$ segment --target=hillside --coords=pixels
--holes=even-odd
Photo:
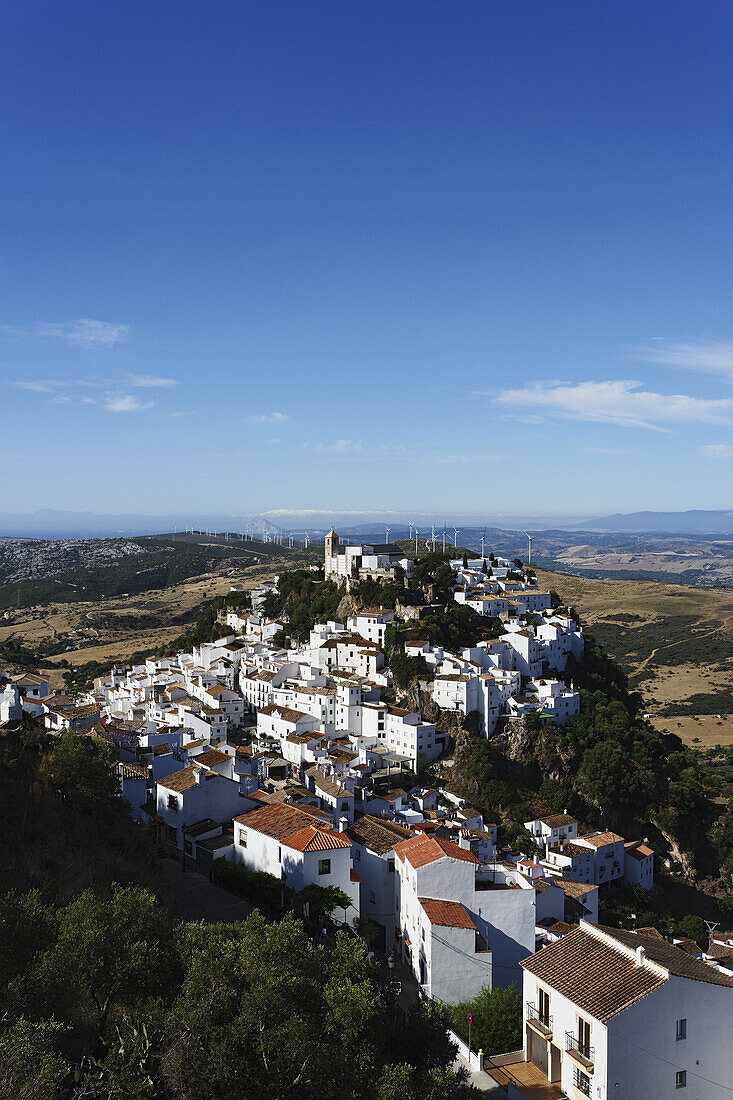
[[[704,588],[647,581],[613,579],[597,580],[538,570],[539,583],[559,590],[567,601],[576,606],[585,625],[625,670],[632,685],[643,692],[646,709],[656,727],[677,733],[688,743],[708,745],[733,743],[733,589]]]
[[[79,664],[128,659],[134,653],[157,649],[171,642],[198,618],[207,602],[235,585],[249,590],[281,569],[311,561],[314,553],[251,540],[227,542],[222,537],[181,535],[127,540],[72,540],[0,543],[0,568],[4,569],[5,586],[1,587],[0,650],[4,664],[22,668],[43,666],[50,672],[53,687],[62,686],[61,661]]]

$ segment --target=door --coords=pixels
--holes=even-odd
[[[530,1028],[528,1028],[529,1046],[530,1062],[546,1077],[548,1065],[547,1041],[540,1036]]]
[[[550,1067],[549,1080],[552,1082],[559,1082],[561,1078],[561,1054],[560,1050],[555,1044],[551,1044],[550,1049]]]

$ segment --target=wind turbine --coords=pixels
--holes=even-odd
[[[418,557],[418,536],[419,532],[417,528],[415,526],[415,552],[416,560]]]
[[[481,538],[481,548],[482,562],[484,558],[485,531],[485,527],[484,529]]]
[[[432,528],[432,551],[435,552],[435,526],[433,523]]]
[[[386,528],[386,543],[389,544],[389,537],[390,529],[387,525]]]
[[[304,538],[304,546],[306,550],[307,550],[309,543],[309,537],[307,533],[307,531]]]
[[[443,537],[442,544],[442,551],[444,555],[446,551],[446,526],[444,521]]]
[[[460,529],[454,528],[454,549],[457,548],[457,535]]]
[[[524,533],[528,539],[528,565],[531,565],[531,552],[533,537],[529,533],[525,531]]]
[[[410,520],[409,525],[409,538],[411,541],[412,537],[412,533],[414,525]]]

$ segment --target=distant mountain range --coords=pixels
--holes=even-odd
[[[198,530],[216,532],[239,532],[261,536],[262,532],[318,536],[333,525],[342,537],[372,541],[378,536],[383,540],[388,526],[390,541],[406,538],[410,530],[409,523],[417,524],[421,538],[429,537],[434,523],[437,538],[442,536],[443,524],[452,540],[454,526],[461,532],[507,532],[576,531],[616,533],[648,533],[716,535],[733,534],[733,510],[669,512],[645,511],[594,518],[540,515],[530,516],[518,514],[473,515],[385,512],[334,512],[270,510],[262,514],[166,515],[116,514],[112,515],[44,509],[30,514],[0,513],[0,537],[31,538],[69,538],[122,537],[180,531],[192,526]]]
[[[645,511],[627,514],[616,514],[601,518],[589,520],[571,529],[588,530],[608,532],[664,533],[675,534],[733,534],[733,511],[692,510],[684,512],[661,512]]]

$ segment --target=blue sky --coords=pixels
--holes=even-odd
[[[98,2],[6,0],[0,11],[0,224],[1,510],[22,512],[45,507],[150,513],[338,509],[600,514],[620,510],[730,507],[733,476],[733,376],[730,57],[733,7],[716,2],[379,2]]]

